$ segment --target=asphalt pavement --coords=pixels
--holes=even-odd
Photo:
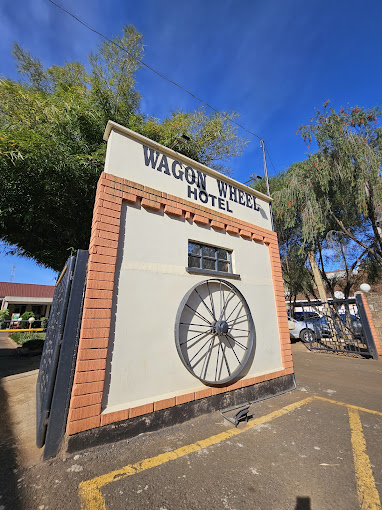
[[[382,485],[382,362],[332,354],[311,353],[299,342],[293,345],[297,390],[250,406],[251,420],[234,428],[219,412],[199,417],[177,426],[69,455],[63,454],[54,460],[42,462],[40,451],[30,446],[34,433],[32,419],[34,387],[24,383],[36,377],[36,372],[19,372],[3,377],[0,382],[0,398],[2,409],[1,431],[0,510],[38,509],[83,510],[140,509],[173,510],[187,509],[268,510],[381,509]],[[7,362],[7,356],[0,356],[0,366]],[[18,387],[23,394],[17,402]],[[24,413],[14,410],[23,405]]]

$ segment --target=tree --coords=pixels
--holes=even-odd
[[[274,228],[278,235],[279,249],[285,290],[289,303],[289,313],[293,316],[294,308],[298,294],[303,294],[308,301],[311,297],[317,300],[317,294],[314,288],[314,279],[312,273],[307,266],[307,254],[301,249],[301,225],[297,219],[292,228],[286,225],[282,214],[274,215]],[[283,172],[278,175],[272,177],[269,182],[271,197],[280,193],[288,186],[287,172]],[[267,190],[265,179],[261,180],[251,184],[252,187],[265,194]]]
[[[102,139],[107,120],[113,120],[180,152],[221,171],[226,171],[224,164],[231,157],[240,154],[246,142],[237,136],[236,130],[228,120],[236,114],[222,112],[209,115],[202,109],[188,113],[176,111],[163,121],[139,113],[140,95],[135,89],[135,74],[143,54],[142,36],[131,26],[127,26],[114,43],[104,42],[96,53],[91,54],[89,71],[80,63],[74,62],[45,69],[40,61],[15,44],[14,51],[19,71],[25,80],[20,82],[4,78],[0,80],[0,179],[2,191],[0,195],[0,237],[10,247],[8,251],[33,258],[43,265],[60,271],[67,257],[69,248],[87,249],[89,243],[93,206],[97,182],[104,165],[106,146]]]
[[[342,108],[337,112],[325,102],[323,112],[317,111],[317,115],[311,119],[311,123],[298,129],[309,147],[313,141],[318,149],[309,155],[307,160],[293,164],[288,171],[286,178],[288,186],[275,196],[275,214],[282,217],[286,225],[293,227],[297,220],[301,221],[303,245],[316,246],[317,239],[332,230],[340,231],[380,263],[382,262],[382,237],[378,225],[378,214],[382,201],[382,183],[380,173],[380,166],[382,159],[382,129],[376,125],[381,113],[379,108],[364,109],[360,107]]]
[[[294,229],[299,239],[301,254],[315,254],[327,289],[334,298],[334,291],[341,289],[347,298],[353,287],[359,283],[355,269],[359,268],[371,274],[380,274],[382,267],[382,241],[379,219],[382,200],[382,184],[380,170],[382,158],[382,129],[377,125],[381,113],[379,108],[364,109],[360,107],[342,108],[337,112],[325,102],[322,113],[318,110],[310,123],[298,129],[309,148],[313,142],[315,151],[311,152],[306,160],[292,164],[288,170],[278,177],[283,185],[273,192],[275,224],[283,231],[287,229]],[[324,254],[329,252],[331,265],[335,259],[345,271],[344,276],[338,280],[328,278],[326,272],[328,259]]]

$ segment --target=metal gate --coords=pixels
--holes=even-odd
[[[88,255],[87,251],[79,250],[76,256],[70,256],[56,284],[39,371],[36,389],[36,443],[39,448],[45,446],[43,455],[45,459],[56,456],[65,432],[69,402],[73,380],[81,321]]]
[[[328,301],[327,303],[318,301],[300,302],[297,306],[293,318],[298,321],[299,337],[306,343],[310,350],[332,352],[369,357],[378,358],[377,352],[363,304],[361,295],[356,295],[355,298]]]

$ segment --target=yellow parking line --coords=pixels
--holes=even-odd
[[[315,396],[314,398],[320,400],[332,403],[337,405],[344,406],[351,409],[364,412],[371,414],[377,415],[378,416],[382,416],[382,412],[377,411],[361,407],[334,400],[319,396]]]
[[[360,506],[362,510],[381,510],[381,503],[377,489],[375,484],[369,458],[366,452],[366,443],[358,410],[353,408],[356,406],[348,406],[349,421],[351,432],[351,438],[357,484],[357,490]]]
[[[125,466],[120,469],[111,472],[80,483],[79,488],[79,494],[81,505],[81,510],[106,510],[105,502],[100,489],[110,483],[166,463],[180,458],[191,453],[219,443],[249,430],[258,425],[266,423],[297,409],[311,402],[316,397],[308,397],[266,415],[253,420],[244,427],[239,429],[233,428],[205,439],[153,457]]]

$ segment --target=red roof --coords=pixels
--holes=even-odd
[[[53,298],[55,286],[45,285],[30,284],[26,284],[6,282],[0,282],[0,300],[6,296],[24,297],[41,298]]]

